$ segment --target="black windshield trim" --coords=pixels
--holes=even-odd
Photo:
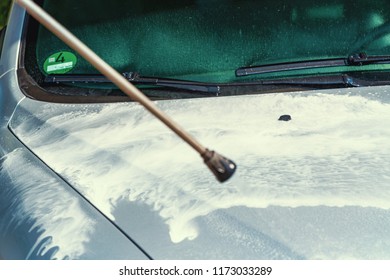
[[[179,89],[212,95],[218,96],[220,91],[220,87],[218,84],[193,81],[180,80],[176,79],[172,79],[156,77],[147,77],[141,76],[135,72],[126,72],[121,74],[130,82],[136,85],[146,85],[164,87],[176,89]],[[44,78],[44,83],[50,84],[69,83],[110,83],[112,82],[102,75],[78,75],[72,74],[68,75],[67,74],[63,75],[50,75]]]

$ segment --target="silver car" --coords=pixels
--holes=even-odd
[[[233,177],[221,185],[207,170],[198,155],[136,102],[132,101],[77,53],[30,17],[23,8],[14,3],[6,30],[1,32],[0,84],[0,259],[390,259],[390,2],[382,0],[257,1],[251,0],[112,1],[94,0],[40,0],[36,2],[136,86],[158,106],[199,140],[233,159],[238,167]]]

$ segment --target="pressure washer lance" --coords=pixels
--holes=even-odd
[[[197,151],[204,160],[205,163],[216,177],[218,181],[223,182],[229,179],[234,173],[236,169],[236,164],[232,161],[224,157],[213,151],[206,148],[162,111],[148,98],[143,93],[109,65],[69,31],[48,14],[39,6],[30,0],[15,0],[15,2],[26,9],[28,13],[65,43],[96,68],[102,74],[133,100],[138,102],[142,105],[152,114],[160,120],[181,138]]]

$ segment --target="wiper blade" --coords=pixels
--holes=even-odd
[[[367,79],[358,75],[340,74],[334,75],[297,77],[287,78],[255,80],[243,82],[223,83],[206,83],[180,80],[162,79],[153,78],[149,77],[127,76],[131,74],[124,73],[125,77],[136,84],[156,85],[176,89],[182,89],[199,93],[209,96],[218,96],[239,95],[249,93],[247,92],[260,94],[269,92],[276,89],[288,88],[289,90],[306,88],[315,89],[342,88],[380,85],[389,85],[389,79],[378,80]],[[111,83],[103,75],[50,75],[45,78],[45,82],[49,84],[56,83]]]
[[[308,69],[329,67],[346,66],[360,66],[372,64],[390,63],[390,56],[369,56],[364,53],[360,53],[351,55],[346,58],[323,59],[292,62],[272,64],[244,67],[237,69],[235,73],[237,77],[259,74],[264,74],[268,73],[281,72],[295,70],[301,70]]]
[[[122,75],[130,82],[137,85],[146,85],[179,89],[197,92],[212,94],[217,96],[220,92],[220,86],[216,84],[182,80],[153,77],[140,76],[137,72],[126,72]],[[111,83],[109,79],[108,79],[102,75],[88,75],[63,74],[61,75],[50,75],[45,77],[44,83],[48,84],[71,83]]]

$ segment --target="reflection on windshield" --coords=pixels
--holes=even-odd
[[[323,58],[346,57],[353,52],[365,52],[375,55],[389,54],[390,41],[387,28],[390,20],[390,1],[352,0],[291,1],[283,0],[262,1],[244,0],[215,0],[157,1],[153,0],[123,1],[95,1],[93,5],[84,0],[72,0],[65,3],[54,1],[45,1],[45,8],[115,68],[122,72],[129,71],[136,71],[146,76],[171,77],[220,82],[227,82],[234,78],[234,71],[238,67],[286,61],[294,61]],[[57,39],[42,28],[39,33],[37,45],[37,60],[42,72],[44,63],[52,55],[68,49]],[[69,70],[74,74],[96,72],[84,61],[80,59],[75,67]],[[375,38],[369,35],[375,33]]]

